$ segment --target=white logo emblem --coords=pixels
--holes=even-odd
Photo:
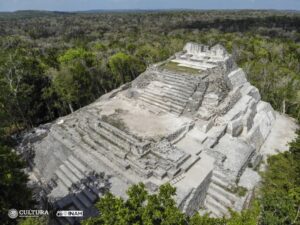
[[[9,218],[14,219],[18,217],[18,211],[15,209],[10,209],[8,212],[8,214]]]

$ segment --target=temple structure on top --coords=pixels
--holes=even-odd
[[[54,122],[35,129],[35,133],[24,137],[19,151],[29,150],[34,153],[28,159],[31,165],[31,179],[41,184],[44,193],[57,209],[75,209],[84,210],[86,216],[97,214],[92,204],[103,194],[104,188],[108,188],[112,193],[126,198],[125,192],[130,185],[140,182],[145,183],[150,192],[155,192],[160,185],[169,182],[177,188],[176,200],[180,209],[189,214],[210,212],[213,217],[229,216],[229,208],[239,211],[244,208],[251,197],[254,185],[243,186],[241,182],[246,176],[258,176],[254,170],[262,158],[260,151],[276,119],[276,115],[270,104],[262,101],[258,89],[249,83],[243,70],[236,65],[231,55],[220,45],[210,47],[193,43],[187,43],[182,52],[177,53],[166,61],[151,66],[136,79],[105,95],[92,104]],[[74,218],[61,218],[57,223],[75,223]],[[242,194],[238,190],[244,190]]]

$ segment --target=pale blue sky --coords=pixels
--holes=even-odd
[[[281,9],[300,10],[300,0],[0,0],[0,11],[10,11],[30,9],[41,10],[73,11],[96,9],[174,9],[178,8],[193,9]]]

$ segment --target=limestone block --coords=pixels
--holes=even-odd
[[[275,119],[275,114],[273,109],[270,104],[262,101],[257,105],[257,111],[258,111],[254,119],[254,124],[260,128],[260,131],[264,139],[268,136],[271,130],[273,122]]]
[[[260,130],[260,127],[258,126],[256,126],[252,128],[248,134],[246,138],[247,142],[257,150],[259,150],[262,145],[263,144],[265,139],[264,138]]]
[[[257,111],[263,111],[267,112],[270,117],[270,118],[272,121],[276,119],[276,115],[274,110],[270,104],[266,102],[262,101],[261,100],[257,106]]]
[[[252,128],[253,124],[253,121],[256,115],[256,100],[253,99],[249,104],[249,107],[244,117],[243,118],[243,123],[246,129],[246,131],[248,131]]]
[[[228,132],[231,136],[236,137],[237,137],[242,133],[243,129],[243,123],[242,118],[238,118],[234,120],[229,122],[227,128],[227,134]]]
[[[253,170],[254,169],[260,164],[260,163],[263,158],[264,157],[260,154],[255,154],[252,158],[250,162]]]
[[[235,119],[245,114],[247,107],[250,103],[253,98],[251,96],[245,95],[235,104],[233,108],[226,113],[223,117],[224,121],[230,121]]]
[[[212,119],[210,120],[209,121],[205,123],[200,126],[199,125],[199,130],[205,133],[206,133],[213,127],[214,123],[214,122]]]
[[[217,94],[213,93],[208,93],[208,94],[204,96],[203,104],[205,105],[214,106],[218,106],[220,99],[220,98]]]
[[[201,53],[202,51],[203,53],[203,47],[205,46],[194,43],[190,42],[186,44],[184,48],[184,49],[188,54],[197,55]]]
[[[232,88],[240,86],[247,82],[246,76],[244,72],[241,68],[240,68],[236,70],[230,73],[229,73],[228,77],[230,81],[231,86]]]

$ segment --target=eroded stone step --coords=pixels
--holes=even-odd
[[[181,104],[178,100],[177,102],[168,98],[169,99],[164,99],[164,97],[162,96],[156,95],[146,92],[144,92],[143,95],[144,96],[157,102],[165,102],[163,103],[168,104],[170,101],[170,103],[172,106],[172,107],[180,109],[180,110],[184,108],[185,106],[185,104]]]
[[[97,198],[97,195],[94,194],[92,190],[91,191],[85,188],[83,191],[82,191],[85,196],[93,203],[97,200],[98,196]]]
[[[164,89],[156,89],[149,87],[150,88],[146,88],[145,91],[149,93],[156,94],[154,95],[159,95],[166,98],[169,98],[175,101],[178,101],[183,104],[186,104],[187,100],[188,102],[189,96],[190,95],[183,95],[175,94]]]
[[[64,164],[59,167],[59,168],[71,182],[75,184],[80,181],[78,177],[66,166]]]
[[[193,165],[199,161],[201,157],[196,155],[194,155],[188,159],[181,167],[183,171],[187,172]]]
[[[175,105],[173,105],[169,100],[168,102],[162,99],[160,99],[156,97],[151,96],[146,93],[142,93],[144,94],[140,97],[147,99],[152,102],[154,102],[163,106],[167,109],[170,109],[171,107],[175,109],[181,110],[184,107],[180,106],[182,107]]]
[[[87,208],[91,207],[93,204],[83,193],[80,193],[76,195],[76,198]]]
[[[185,108],[181,107],[172,105],[172,104],[171,102],[169,107],[168,103],[161,100],[154,99],[146,95],[143,95],[139,97],[143,99],[144,100],[145,100],[149,103],[154,105],[154,104],[161,107],[162,108],[168,111],[173,111],[180,114],[183,110]]]
[[[209,188],[207,192],[208,195],[211,195],[209,196],[213,198],[218,202],[219,202],[225,206],[227,207],[231,207],[231,209],[234,205],[234,202],[233,202],[225,196],[218,192],[214,190]]]
[[[191,87],[195,87],[194,86],[198,81],[199,80],[193,79],[188,79],[185,77],[180,76],[178,75],[176,76],[168,74],[163,74],[163,78],[171,81],[179,82],[186,85],[190,85]]]
[[[97,151],[108,152],[113,152],[114,155],[123,159],[126,154],[126,152],[122,149],[115,145],[115,144],[108,140],[109,138],[106,137],[100,132],[93,130],[95,133],[90,132],[92,131],[86,132],[85,133],[83,137],[82,135],[82,139],[88,143],[92,149],[93,149]]]
[[[187,93],[181,90],[177,90],[172,88],[165,88],[161,89],[161,92],[167,95],[176,97],[177,98],[179,97],[186,101],[190,98],[193,93]]]
[[[168,79],[163,79],[163,82],[169,85],[174,86],[179,88],[183,88],[183,89],[191,91],[195,90],[195,85],[192,85],[188,83],[183,83],[179,81]]]
[[[85,177],[84,173],[83,173],[74,166],[71,162],[67,160],[67,161],[64,162],[65,165],[72,171],[73,171],[73,172],[79,180],[83,179]]]
[[[206,198],[206,205],[211,206],[209,207],[214,208],[213,212],[216,213],[217,213],[217,215],[221,214],[225,216],[229,215],[229,212],[227,208],[220,203],[215,200],[215,199],[208,195]]]
[[[222,187],[227,188],[229,187],[229,183],[225,181],[222,179],[221,179],[213,174],[212,178],[212,182]]]
[[[219,171],[215,170],[214,169],[213,174],[214,176],[219,178],[220,179],[224,180],[225,182],[227,179],[227,175],[226,175]]]
[[[67,220],[63,217],[59,217],[61,218],[57,218],[55,219],[59,225],[67,225],[69,223],[68,220]]]
[[[62,171],[58,169],[55,173],[61,182],[62,183],[64,184],[66,188],[70,188],[72,186],[72,182]]]
[[[80,171],[82,171],[80,172],[84,174],[88,173],[89,169],[78,160],[78,159],[71,155],[68,159],[70,163],[74,166]]]
[[[213,183],[211,183],[209,187],[210,188],[217,192],[218,192],[222,195],[229,199],[230,201],[235,202],[237,199],[237,197],[233,194],[229,192],[223,188]]]
[[[181,107],[185,107],[186,103],[188,99],[183,99],[172,95],[166,94],[164,94],[161,92],[154,91],[150,89],[145,89],[144,95],[145,94],[150,95],[150,96],[158,98],[164,101],[169,101],[176,105],[180,106]]]
[[[179,94],[183,94],[187,97],[190,97],[194,92],[194,90],[187,90],[183,88],[180,88],[173,86],[169,87],[168,90],[171,90],[173,92],[177,92]]]
[[[165,77],[165,76],[175,79],[181,80],[186,82],[194,80],[195,79],[191,79],[191,77],[187,77],[186,75],[182,75],[166,72],[162,72],[161,75]]]
[[[72,199],[73,204],[74,204],[77,209],[77,210],[81,210],[84,211],[86,207],[80,202],[76,196],[75,195]]]
[[[115,147],[123,150],[121,151],[130,151],[130,144],[122,139],[121,139],[112,133],[107,130],[102,128],[103,127],[98,127],[98,130],[96,130],[90,126],[89,126],[90,128],[96,132],[97,132],[98,135],[100,135],[106,139],[106,143],[109,142],[115,146],[117,146]]]
[[[169,112],[168,113],[172,112],[172,110],[170,110],[170,108],[164,105],[162,105],[159,103],[154,102],[148,99],[143,97],[144,96],[140,96],[140,99],[144,102],[149,104],[150,105],[155,106],[165,112]],[[177,114],[181,114],[181,112],[179,111],[173,110],[173,112],[175,112]]]
[[[122,170],[125,170],[129,168],[129,165],[123,160],[119,160],[116,156],[117,153],[114,153],[107,149],[97,143],[93,142],[95,141],[91,139],[90,136],[86,135],[84,138],[84,139],[86,143],[82,143],[82,145],[87,145],[87,146],[83,148],[88,151],[88,153],[99,158],[103,161],[102,159],[106,159],[105,158],[111,161],[111,162],[115,162]],[[106,165],[108,164],[104,162],[105,166]]]

